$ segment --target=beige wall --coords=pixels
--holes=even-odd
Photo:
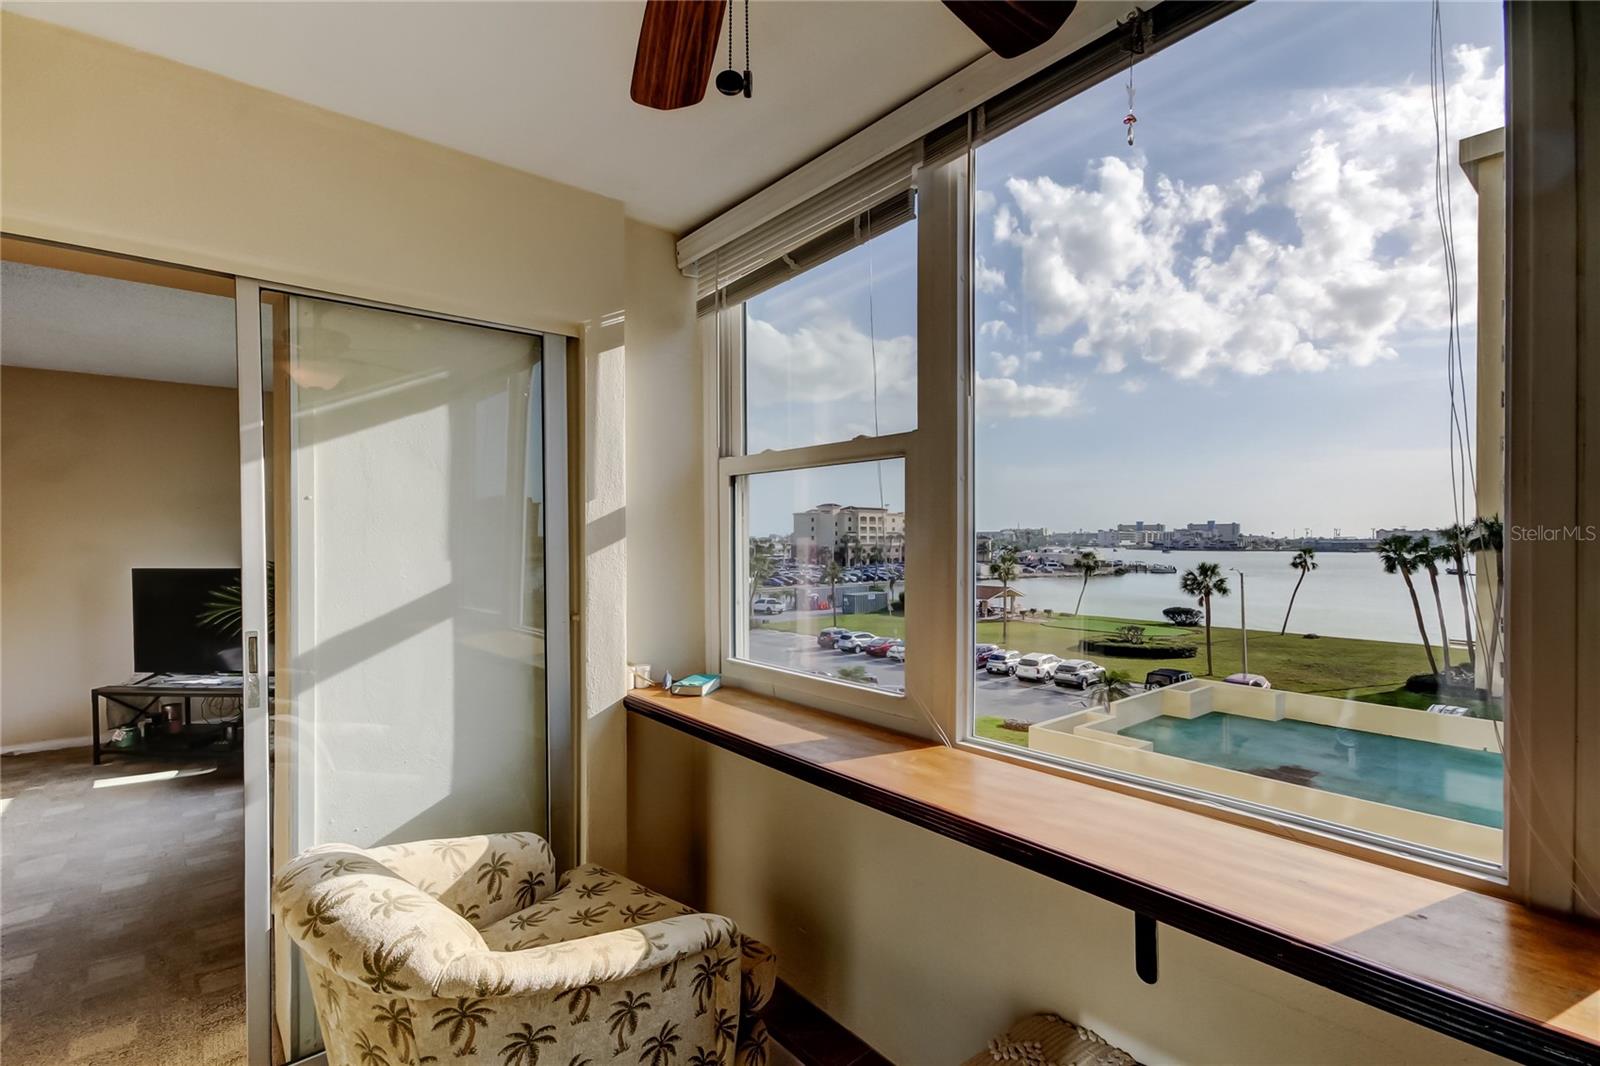
[[[131,570],[135,567],[235,567],[240,560],[236,393],[231,389],[8,367],[0,368],[0,631],[4,634],[0,665],[0,749],[89,736],[88,693],[92,687],[124,680],[133,672]]]
[[[1092,1027],[1150,1064],[1483,1063],[1498,1061],[1491,1055],[1169,928],[1160,929],[1160,982],[1148,987],[1133,972],[1131,913],[1079,891],[636,717],[630,722],[632,874],[729,916],[778,949],[784,978],[896,1063],[951,1064],[981,1050],[988,1039],[1025,1013],[1050,1009]]]

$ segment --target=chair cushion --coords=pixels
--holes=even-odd
[[[480,930],[485,944],[492,951],[512,951],[569,941],[674,917],[699,913],[694,909],[603,867],[590,864],[562,873],[555,891],[535,904]],[[748,1015],[760,1010],[770,1001],[777,977],[777,957],[765,944],[746,936],[741,938],[741,1010]]]

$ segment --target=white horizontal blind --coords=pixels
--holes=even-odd
[[[703,298],[776,261],[804,244],[900,195],[910,193],[916,168],[923,160],[920,140],[890,154],[761,225],[715,248],[697,251],[679,246],[679,264],[686,274],[697,279],[697,296]]]

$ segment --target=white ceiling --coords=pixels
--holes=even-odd
[[[633,104],[628,95],[643,0],[621,2],[7,3],[8,10],[57,23],[406,133],[621,200],[632,217],[682,233],[737,202],[985,53],[983,45],[937,2],[760,0],[750,9],[754,99],[725,98],[711,88],[702,104],[671,113]],[[742,5],[736,5],[736,62],[742,65]]]
[[[234,387],[237,373],[234,303],[231,298],[8,261],[0,265],[0,363],[13,366],[227,387]]]

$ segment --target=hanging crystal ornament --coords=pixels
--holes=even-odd
[[[1133,61],[1131,55],[1128,74],[1128,82],[1126,88],[1128,100],[1128,110],[1123,122],[1126,129],[1127,144],[1131,147],[1135,142],[1135,125],[1138,120],[1134,110],[1135,87],[1133,81]]]

